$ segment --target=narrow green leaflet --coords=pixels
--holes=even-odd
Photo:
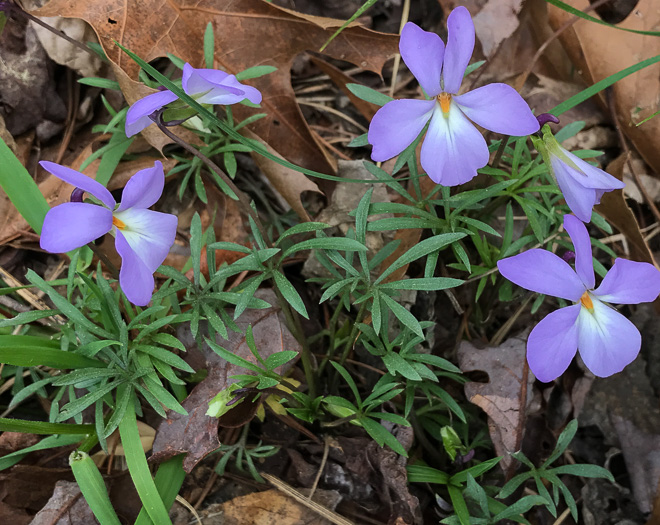
[[[46,200],[40,191],[35,181],[4,141],[0,138],[0,185],[18,211],[36,233],[40,233],[45,216],[50,208]]]

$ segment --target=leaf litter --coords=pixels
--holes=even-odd
[[[216,39],[216,66],[233,73],[257,64],[276,65],[277,73],[249,81],[265,93],[262,110],[269,115],[251,127],[252,133],[287,160],[326,173],[335,172],[302,114],[291,86],[292,65],[304,52],[317,50],[343,21],[307,15],[254,0],[238,3],[217,1],[211,9],[158,2],[159,17],[153,16],[154,2],[141,4],[91,4],[54,0],[36,13],[86,20],[98,35],[129,103],[150,91],[136,80],[136,66],[111,42],[114,38],[149,61],[171,53],[198,66],[203,63],[200,43],[206,23],[212,20]],[[488,428],[497,454],[505,457],[500,466],[510,475],[516,467],[508,455],[522,447],[525,425],[530,422],[530,398],[539,392],[530,373],[525,382],[524,341],[519,335],[496,347],[483,348],[464,341],[458,348],[458,360],[463,372],[486,371],[488,383],[471,382],[464,385],[466,398],[489,414]],[[570,59],[557,53],[549,53],[555,63],[540,63],[525,88],[544,103],[537,105],[542,110],[551,108],[560,82],[579,92],[581,80],[573,77],[551,78],[546,74],[578,69],[589,85],[645,57],[658,54],[657,40],[580,21],[560,39]],[[610,436],[618,437],[632,480],[636,504],[645,512],[652,512],[659,474],[648,466],[654,462],[658,434],[646,424],[655,420],[652,413],[643,424],[626,414],[657,401],[657,393],[647,388],[644,402],[636,394],[628,400],[629,384],[644,383],[645,372],[637,367],[634,377],[610,388],[607,384],[585,394],[588,400],[580,414]],[[208,374],[183,402],[188,417],[171,412],[158,429],[152,461],[156,462],[185,452],[184,466],[188,472],[219,446],[218,421],[205,415],[210,398],[232,381],[228,377],[239,370],[225,363],[205,345],[198,349],[189,332],[178,333],[188,350],[186,358],[196,368],[208,368]],[[408,490],[403,459],[365,439],[341,438],[346,457],[338,463],[333,451],[322,479],[330,482],[352,473],[352,484],[365,486],[379,493],[376,505],[390,505],[390,518],[398,523],[420,522],[416,499]],[[503,2],[469,2],[477,23],[492,28],[479,33],[481,52],[495,64],[483,76],[508,81],[520,73],[520,64],[510,59],[539,46],[529,40],[527,6],[515,1]],[[637,149],[657,179],[659,165],[655,148],[658,118],[635,128],[634,124],[657,110],[657,66],[621,81],[614,90],[616,114],[633,147]],[[311,59],[342,91],[351,78],[341,70],[339,59],[380,75],[387,60],[397,52],[398,37],[376,33],[354,24],[327,49],[328,59]],[[238,523],[244,514],[268,506],[263,518],[254,518],[254,523],[295,522],[316,523],[315,516],[273,490],[227,501],[222,509]],[[655,253],[638,224],[636,210],[629,208],[622,194],[606,194],[599,210],[624,236],[635,259],[655,262]],[[284,329],[281,312],[275,307],[252,316],[243,313],[238,326],[252,325],[264,357],[282,349],[299,349],[294,337]],[[317,185],[302,175],[260,162],[259,167],[302,220],[311,218],[301,198],[303,191],[319,192]],[[245,221],[228,205],[213,197],[209,200],[222,219],[230,218],[226,240],[237,242],[245,235]],[[634,13],[622,22],[628,27],[651,30],[657,26],[650,0],[640,0]],[[566,121],[593,119],[590,125],[608,125],[607,109],[599,114],[587,104],[577,107]],[[122,162],[109,184],[118,189],[140,161]],[[67,199],[58,183],[45,179],[40,189],[54,203]],[[238,355],[253,360],[242,339],[231,336],[229,341],[217,341]],[[17,216],[9,218],[10,229],[3,229],[3,243],[26,229]],[[422,230],[400,230],[395,234],[410,246],[420,241]],[[38,510],[54,484],[46,482],[29,506],[31,512]],[[160,151],[169,142],[153,129],[145,134],[150,144]],[[564,13],[548,5],[549,20],[555,28],[567,21]],[[314,452],[303,458],[313,474],[319,465],[318,445],[312,446]],[[369,118],[376,109],[347,95],[362,116]],[[5,481],[28,480],[34,473],[18,468]],[[254,411],[241,409],[236,422],[239,427],[253,418]],[[18,502],[6,493],[0,499],[0,512]],[[622,174],[622,160],[617,159],[608,166],[609,173]],[[36,470],[47,478],[61,476],[61,470]],[[203,216],[205,227],[214,221],[210,207]],[[174,267],[183,268],[187,253],[185,248]],[[56,507],[64,496],[56,491],[50,504]],[[243,118],[254,110],[241,107],[236,116]],[[587,7],[586,1],[570,0],[579,10]],[[253,35],[269,35],[269,46]],[[595,410],[589,396],[597,396],[599,406]],[[456,2],[441,0],[443,7],[453,7]],[[301,485],[309,487],[314,478],[309,476]],[[585,515],[591,512],[589,501],[585,503]],[[97,161],[86,172],[94,174]],[[323,188],[339,191],[334,184]],[[141,15],[146,8],[151,16]]]

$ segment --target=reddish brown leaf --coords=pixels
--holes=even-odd
[[[85,19],[94,28],[110,60],[133,79],[137,78],[138,66],[114,45],[114,40],[127,47],[148,61],[172,53],[200,68],[203,63],[203,35],[207,22],[212,21],[215,32],[216,66],[234,74],[255,65],[273,65],[279,69],[274,73],[248,82],[263,92],[262,110],[269,115],[256,123],[251,129],[287,159],[302,166],[323,172],[331,172],[331,167],[320,152],[296,102],[290,82],[290,70],[294,58],[301,52],[318,49],[344,21],[300,14],[260,0],[224,0],[193,2],[182,0],[165,1],[109,0],[102,2],[79,2],[75,0],[52,0],[46,7],[32,13],[41,16],[60,16]],[[342,32],[325,51],[333,58],[349,61],[367,70],[379,73],[385,61],[397,52],[398,36],[374,32],[354,24]],[[256,111],[242,106],[235,106],[239,120]]]
[[[489,383],[481,383],[471,382],[464,385],[465,393],[470,401],[483,409],[489,415],[488,422],[489,431],[497,455],[502,456],[501,467],[509,475],[514,462],[510,454],[520,449],[524,432],[526,410],[532,399],[532,387],[534,377],[527,367],[526,358],[526,334],[509,339],[497,347],[478,348],[468,341],[463,341],[458,350],[459,366],[463,372],[484,371],[489,375]]]
[[[181,405],[189,412],[186,416],[170,411],[166,420],[159,426],[153,446],[155,461],[161,461],[182,453],[187,453],[182,466],[189,473],[199,461],[219,447],[218,433],[218,419],[206,415],[209,403],[216,394],[234,382],[229,376],[240,374],[250,374],[251,372],[231,364],[223,359],[205,344],[199,350],[189,329],[179,331],[178,336],[188,350],[187,358],[200,360],[200,353],[205,363],[191,364],[194,368],[205,367],[208,371],[207,377],[197,385]],[[249,310],[239,317],[236,323],[244,331],[248,326],[252,326],[255,343],[263,359],[274,353],[286,350],[300,351],[300,346],[293,336],[285,326],[284,315],[278,307],[262,310]],[[248,348],[244,335],[230,332],[230,340],[225,340],[218,336],[216,342],[230,352],[254,363],[257,361]],[[260,290],[256,295],[275,306],[276,298],[272,290]],[[253,414],[248,417],[243,423],[249,421]]]

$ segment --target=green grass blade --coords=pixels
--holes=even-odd
[[[31,421],[16,419],[0,418],[0,431],[40,434],[82,434],[86,435],[95,433],[94,425],[88,424],[74,424],[52,423],[37,421]]]
[[[359,7],[353,15],[331,36],[323,45],[319,50],[319,52],[323,52],[326,47],[350,24],[363,14],[365,11],[375,4],[379,0],[367,0],[363,5]]]
[[[38,186],[29,173],[12,152],[4,141],[0,138],[0,185],[18,211],[36,233],[40,233],[45,215],[50,208],[46,200],[39,190]]]
[[[78,451],[73,451],[68,459],[75,478],[87,503],[97,519],[103,525],[120,525],[120,522],[114,510],[111,502],[102,476],[94,462],[87,453]]]
[[[150,472],[140,439],[133,400],[128,403],[125,414],[119,425],[122,446],[124,447],[126,460],[130,474],[144,508],[152,522],[159,525],[171,524],[168,512],[160,496]]]
[[[660,62],[660,55],[649,58],[616,73],[606,78],[601,80],[593,85],[568,99],[550,110],[549,113],[558,116],[567,111],[615,83],[623,78],[655,63]]]
[[[27,344],[20,339],[30,336],[8,335],[0,336],[0,363],[18,366],[36,366],[43,365],[59,369],[73,369],[94,367],[99,368],[104,368],[108,365],[101,361],[70,352],[66,352],[55,348],[45,339]]]
[[[182,467],[183,459],[184,455],[178,455],[162,463],[159,467],[154,480],[157,489],[166,508],[171,507],[183,483],[186,473]],[[143,507],[134,525],[150,525],[153,523],[149,516]]]
[[[660,32],[656,31],[648,31],[631,29],[615,25],[594,17],[579,10],[559,0],[547,0],[545,1],[569,13],[585,20],[616,29],[642,35],[646,35],[660,37]]]

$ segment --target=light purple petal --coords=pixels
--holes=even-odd
[[[516,136],[523,136],[537,132],[540,128],[538,121],[523,98],[510,86],[500,83],[495,83],[484,86],[459,96],[455,96],[454,100],[470,120],[487,129],[498,133]]]
[[[441,74],[445,48],[443,41],[437,34],[425,31],[412,22],[407,22],[401,32],[399,47],[400,53],[406,65],[429,96],[434,97],[441,93]]]
[[[391,101],[377,111],[370,124],[368,134],[368,142],[373,145],[371,157],[374,161],[385,161],[399,154],[416,139],[430,118],[436,104],[435,100],[410,100],[406,99]]]
[[[579,169],[582,173],[578,172],[582,176],[579,180],[581,185],[588,188],[592,188],[597,190],[610,191],[616,189],[622,189],[626,184],[602,170],[588,163],[582,159],[562,148],[563,152]],[[602,193],[597,196],[599,202]]]
[[[593,266],[591,243],[589,235],[584,223],[574,216],[570,215],[564,215],[564,227],[569,235],[573,243],[576,256],[575,259],[575,267],[578,275],[587,289],[593,289],[595,285],[595,278]]]
[[[442,74],[444,85],[444,91],[451,94],[455,94],[459,91],[463,78],[466,69],[473,52],[475,41],[475,29],[469,11],[464,6],[458,6],[450,14],[447,21],[448,33],[447,44],[446,46]]]
[[[153,93],[135,102],[128,110],[126,116],[125,133],[128,138],[138,133],[153,123],[149,117],[153,112],[174,101],[178,98],[175,94],[167,90]]]
[[[155,160],[154,167],[141,170],[136,173],[130,178],[125,187],[122,194],[122,199],[117,211],[123,211],[132,208],[137,208],[146,209],[153,205],[160,197],[163,191],[165,178],[162,163]]]
[[[243,91],[242,97],[237,102],[247,98],[251,102],[254,104],[260,104],[262,100],[262,93],[256,88],[252,86],[244,84],[238,81],[234,75],[229,75],[223,83],[224,88],[231,88]],[[230,104],[235,102],[230,102],[206,100],[206,97],[201,97],[200,101],[213,104]]]
[[[112,210],[116,203],[109,190],[93,179],[79,172],[67,167],[48,161],[41,161],[39,164],[47,171],[65,182],[81,189],[95,197]]]
[[[153,273],[133,250],[125,238],[119,230],[116,235],[116,239],[115,246],[122,259],[122,264],[119,277],[119,280],[122,290],[130,302],[139,306],[146,306],[149,302],[153,294],[154,284],[154,280]]]
[[[578,304],[556,310],[545,317],[530,333],[527,343],[527,359],[531,370],[538,379],[543,382],[548,382],[557,378],[567,369],[576,353],[578,346],[578,326],[576,322],[582,306]]]
[[[196,69],[185,63],[182,78],[182,87],[187,94],[192,96],[203,95],[197,98],[198,103],[217,104],[232,104],[240,102],[246,98],[257,105],[261,102],[261,93],[255,88],[240,83],[234,76],[223,71],[212,69]]]
[[[636,304],[654,301],[660,293],[660,271],[650,263],[639,262],[618,258],[599,286],[594,293],[600,300],[616,304]]]
[[[126,225],[121,232],[131,248],[151,272],[155,271],[162,263],[167,255],[175,239],[177,224],[177,217],[171,214],[136,208],[131,208],[124,211],[115,212],[114,216]]]
[[[596,200],[596,190],[582,186],[581,183],[584,177],[578,172],[567,165],[554,155],[550,155],[552,168],[559,187],[563,194],[568,206],[575,215],[582,221],[586,223],[590,222],[592,213],[592,209]]]
[[[46,215],[42,228],[40,243],[41,248],[52,253],[63,253],[85,245],[109,232],[112,227],[112,212],[105,207],[87,203],[74,203],[68,202],[50,209]]]
[[[596,376],[607,377],[620,371],[635,359],[641,347],[641,335],[636,327],[620,313],[596,299],[593,302],[593,314],[583,307],[578,318],[578,346],[579,352],[585,364]]]
[[[421,165],[432,180],[437,183],[446,186],[454,186],[465,183],[477,175],[477,169],[486,165],[489,158],[488,147],[482,135],[452,101],[447,119],[437,103],[423,143],[420,156]]]
[[[532,291],[577,302],[586,290],[581,280],[569,265],[562,259],[556,255],[546,250],[532,249],[512,257],[500,260],[497,264],[500,273],[507,279],[521,287]]]

